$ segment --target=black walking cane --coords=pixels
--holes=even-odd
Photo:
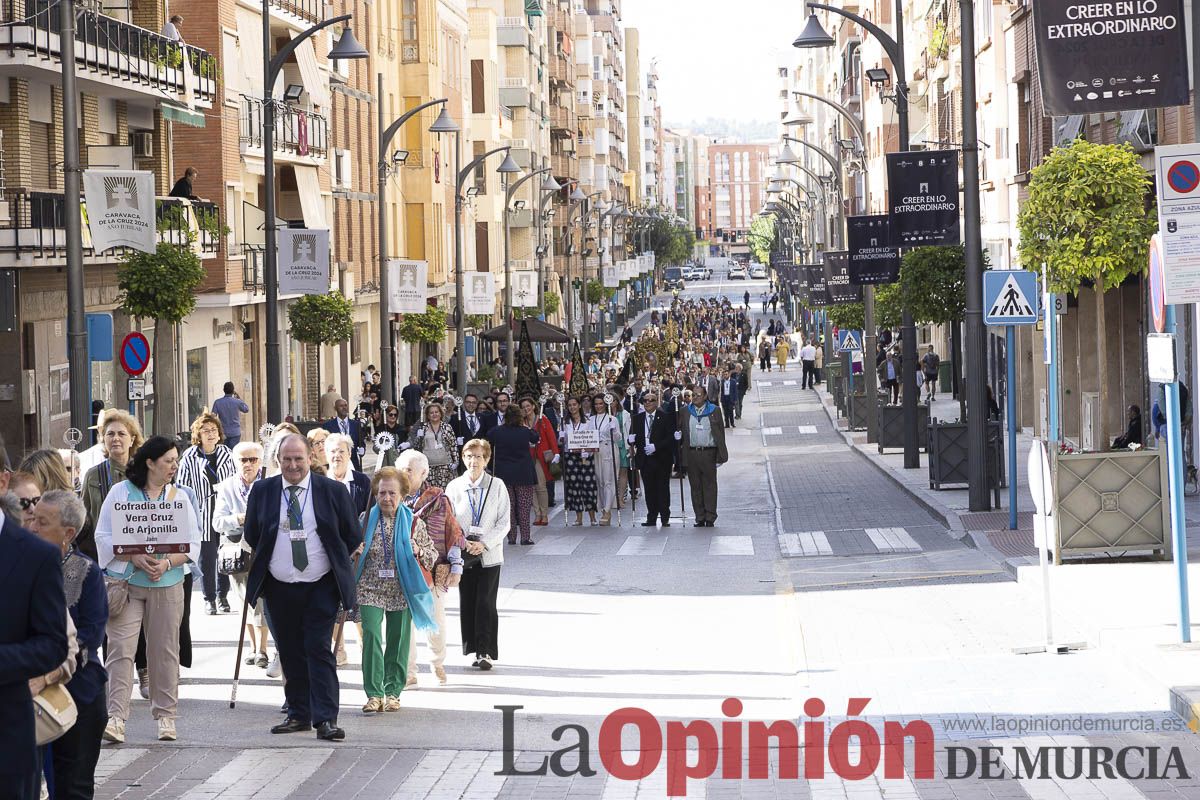
[[[240,677],[240,668],[242,664],[243,649],[246,635],[246,628],[248,619],[249,593],[247,590],[243,600],[242,620],[239,630],[239,638],[229,708],[231,709],[235,708],[238,685]]]

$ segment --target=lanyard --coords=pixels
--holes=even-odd
[[[302,497],[298,502],[301,521],[303,518],[304,511],[307,506],[311,492],[296,484]],[[284,491],[285,515],[289,514],[290,510],[290,499],[287,490],[292,484],[285,484]]]
[[[395,533],[395,517],[391,520],[390,525],[386,526],[382,525],[382,516],[381,518],[382,538],[384,561],[388,567],[384,567],[385,569],[391,566],[394,560],[393,554],[392,539]]]
[[[470,487],[467,493],[472,515],[472,526],[477,527],[480,523],[486,502],[487,496],[490,491],[492,481],[489,480],[482,499],[477,508],[474,498],[475,493],[480,487]]]

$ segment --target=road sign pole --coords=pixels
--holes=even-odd
[[[1191,642],[1187,558],[1186,520],[1184,502],[1183,472],[1184,468],[1181,425],[1179,383],[1175,381],[1164,385],[1166,398],[1168,475],[1171,510],[1171,530],[1177,581],[1179,608],[1179,633],[1182,644]],[[1165,308],[1165,332],[1173,335],[1176,331],[1175,306],[1168,304]]]
[[[1018,501],[1017,480],[1017,429],[1016,418],[1017,408],[1015,387],[1016,381],[1016,370],[1015,365],[1016,343],[1015,326],[1006,326],[1006,363],[1007,369],[1006,384],[1006,418],[1008,433],[1008,472],[1009,494],[1009,530],[1017,530]],[[1054,311],[1051,307],[1046,313],[1053,315]]]

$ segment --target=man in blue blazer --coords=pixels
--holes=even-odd
[[[256,482],[248,498],[244,534],[255,555],[247,581],[251,606],[261,597],[265,598],[286,683],[288,718],[270,731],[282,735],[316,728],[319,739],[340,742],[346,735],[336,724],[339,704],[339,685],[331,643],[339,605],[347,610],[355,605],[356,599],[352,562],[361,550],[362,537],[349,492],[337,482],[309,471],[309,445],[304,436],[291,434],[279,446],[280,475]]]
[[[55,670],[67,657],[66,610],[60,551],[20,527],[17,522],[0,511],[0,728],[3,745],[0,753],[0,795],[26,800],[38,798],[40,790],[40,761],[36,744],[34,716],[28,681]],[[4,448],[0,443],[0,494],[6,492],[10,473]]]
[[[354,443],[351,456],[353,466],[357,471],[362,471],[361,457],[365,452],[364,433],[361,423],[356,419],[349,417],[349,402],[344,399],[338,399],[335,404],[336,416],[322,424],[322,428],[332,433],[341,433],[350,437]]]

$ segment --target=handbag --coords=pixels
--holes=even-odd
[[[218,557],[217,570],[219,574],[230,576],[243,574],[248,572],[250,568],[251,554],[246,552],[239,544],[225,544],[220,548]]]
[[[105,574],[104,578],[110,619],[120,615],[127,605],[129,597],[128,583],[126,579],[113,577]]]
[[[48,684],[33,700],[35,719],[36,741],[39,746],[45,745],[59,739],[77,722],[78,710],[72,697],[63,684]]]
[[[561,478],[562,474],[562,466],[560,462],[553,462],[553,451],[547,450],[543,452],[543,459],[551,480],[557,480]]]

